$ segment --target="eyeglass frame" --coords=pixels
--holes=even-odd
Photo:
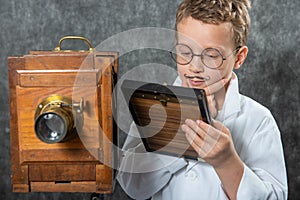
[[[174,50],[177,45],[181,45],[186,46],[189,50],[190,48],[191,54],[192,52],[192,56],[190,60],[190,61],[185,64],[178,63],[176,58],[173,57],[173,52],[174,51],[170,51],[171,58],[178,64],[183,65],[187,65],[191,63],[194,57],[195,56],[199,56],[201,58],[201,62],[207,67],[211,69],[217,69],[222,66],[224,61],[228,59],[227,58],[237,52],[242,46],[239,46],[228,55],[224,57],[222,53],[218,49],[214,48],[206,48],[202,50],[201,54],[195,54],[192,49],[192,48],[185,44],[179,43],[178,43],[171,49]],[[217,67],[215,68],[207,66],[203,61],[203,56],[204,58],[203,53],[204,51],[208,50],[211,49],[215,50],[219,53],[222,58],[222,60],[221,64]]]

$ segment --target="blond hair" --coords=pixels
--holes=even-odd
[[[248,38],[250,23],[250,19],[248,11],[251,7],[250,0],[183,0],[183,2],[179,5],[176,16],[176,29],[178,24],[178,23],[190,16],[195,19],[200,20],[205,23],[214,24],[218,24],[231,21],[234,35],[234,41],[236,46],[242,46],[246,45]]]

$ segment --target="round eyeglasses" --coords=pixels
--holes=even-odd
[[[216,69],[220,67],[223,63],[224,59],[225,60],[234,53],[238,51],[241,47],[242,46],[237,47],[235,50],[225,57],[223,57],[223,56],[219,50],[214,48],[207,48],[202,51],[201,54],[195,54],[190,47],[184,44],[176,44],[170,53],[173,60],[177,63],[181,65],[188,65],[192,60],[194,56],[198,56],[200,57],[203,64],[207,67],[212,69]]]

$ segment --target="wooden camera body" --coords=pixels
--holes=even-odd
[[[116,137],[113,126],[112,105],[112,92],[118,67],[118,57],[117,52],[98,52],[91,48],[89,41],[83,38],[90,47],[90,51],[63,51],[59,49],[63,38],[55,51],[31,51],[29,55],[8,58],[9,91],[10,103],[10,134],[12,185],[13,192],[87,192],[103,194],[109,194],[113,192],[114,172],[112,167],[113,161],[113,143]],[[58,139],[59,133],[61,137],[67,134],[72,135],[66,141]],[[51,132],[49,141],[42,139],[47,136],[44,129]],[[58,127],[50,127],[49,122]],[[70,39],[79,39],[74,37]]]

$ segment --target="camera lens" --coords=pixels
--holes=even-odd
[[[39,116],[36,121],[35,126],[35,131],[38,137],[38,138],[47,143],[54,143],[61,142],[64,138],[66,134],[67,130],[67,126],[65,120],[59,115],[55,113],[49,112],[51,113],[45,113]]]
[[[62,142],[66,142],[76,137],[77,133],[77,129],[81,130],[83,123],[83,118],[81,112],[75,112],[72,107],[77,104],[72,102],[71,98],[59,95],[51,95],[44,99],[38,105],[36,109],[34,117],[35,121],[34,127],[36,135],[41,141],[46,143],[51,144]],[[82,109],[82,99],[78,106]]]

